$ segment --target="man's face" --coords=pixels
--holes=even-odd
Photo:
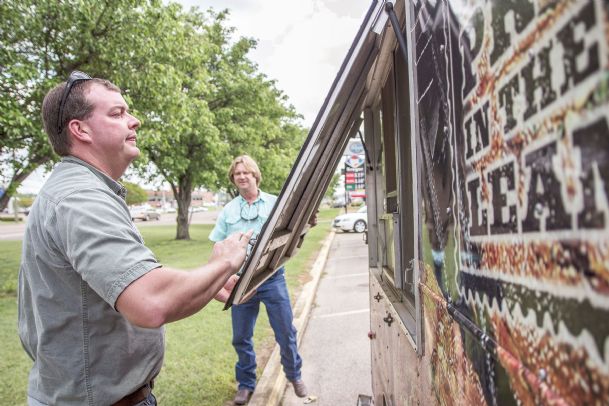
[[[83,121],[90,132],[93,151],[98,158],[104,161],[107,165],[117,168],[128,166],[141,152],[136,144],[136,130],[140,125],[140,121],[128,112],[128,106],[120,93],[106,88],[102,85],[93,83],[87,94],[87,98],[94,106],[91,116]]]
[[[245,166],[241,163],[237,164],[233,173],[233,181],[236,186],[241,194],[257,191],[257,187],[256,180],[252,172],[248,171]]]

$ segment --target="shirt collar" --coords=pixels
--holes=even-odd
[[[259,188],[258,191],[258,195],[256,199],[252,204],[255,204],[260,201],[267,202],[268,200],[268,195],[260,190]],[[245,205],[243,204],[248,204],[247,200],[244,199],[242,195],[238,194],[239,198],[240,206]]]
[[[67,156],[62,158],[62,162],[66,162],[78,164],[83,166],[87,168],[96,176],[110,188],[110,189],[124,200],[126,200],[126,188],[121,184],[90,164],[74,156]]]

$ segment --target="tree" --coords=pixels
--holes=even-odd
[[[217,13],[209,10],[205,13],[174,14],[174,18],[181,21],[180,29],[172,32],[161,46],[169,47],[154,66],[153,74],[138,78],[128,86],[132,97],[145,117],[140,145],[145,154],[139,162],[141,169],[153,161],[157,173],[170,184],[178,205],[176,239],[189,239],[188,209],[191,202],[191,190],[201,186],[213,189],[229,186],[226,173],[232,157],[242,153],[249,153],[257,159],[268,176],[264,181],[275,191],[279,190],[304,135],[303,130],[292,121],[297,117],[292,108],[284,106],[285,97],[275,87],[273,82],[266,79],[246,56],[255,44],[254,40],[243,38],[233,42],[231,36],[234,29],[225,27],[226,12]],[[151,95],[147,90],[155,87],[151,82],[162,76],[165,84],[165,95]]]
[[[332,178],[328,187],[326,190],[324,197],[331,198],[333,197],[337,187],[340,179],[340,175],[339,173],[335,173]]]
[[[177,227],[176,239],[189,239],[188,226],[188,209],[190,205],[192,190],[196,187],[215,183],[216,173],[213,166],[228,150],[228,146],[221,143],[205,98],[208,91],[208,73],[204,63],[211,51],[204,34],[204,21],[199,14],[184,13],[178,5],[172,4],[163,10],[162,15],[158,18],[154,29],[163,31],[164,35],[158,42],[141,47],[139,52],[134,52],[128,62],[117,57],[113,62],[113,70],[129,71],[118,84],[127,91],[135,115],[141,119],[143,124],[138,133],[138,144],[143,154],[137,162],[141,174],[147,178],[163,177],[170,186],[178,204]],[[154,46],[159,54],[154,63],[147,66],[147,75],[142,75],[138,65],[147,61],[147,46]],[[150,173],[150,161],[154,164]]]
[[[264,188],[272,192],[279,191],[304,137],[304,130],[295,122],[297,115],[273,82],[257,71],[257,66],[246,57],[256,42],[247,38],[232,39],[234,29],[225,27],[226,12],[184,12],[178,4],[163,5],[160,0],[123,0],[88,2],[76,0],[6,0],[0,3],[0,104],[0,183],[7,183],[7,193],[0,197],[0,210],[25,178],[40,165],[51,166],[56,159],[43,132],[40,113],[43,96],[52,87],[66,78],[73,69],[82,70],[94,76],[108,78],[124,90],[124,94],[134,113],[143,122],[138,143],[143,154],[136,164],[144,174],[153,163],[151,177],[162,177],[169,183],[178,203],[177,239],[188,239],[188,211],[192,189],[202,186],[213,189],[230,187],[225,173],[231,157],[247,152],[259,162],[264,173]]]
[[[209,27],[208,31],[211,42],[221,51],[209,64],[213,92],[208,97],[208,104],[214,115],[214,124],[219,129],[223,142],[230,146],[230,152],[218,166],[218,181],[215,186],[234,192],[234,186],[229,182],[226,173],[230,161],[237,155],[248,154],[257,161],[263,174],[263,187],[271,193],[279,193],[306,135],[305,130],[295,122],[299,117],[292,106],[287,104],[287,97],[275,87],[275,83],[259,72],[257,66],[247,58],[247,54],[257,45],[255,40],[242,38],[231,46],[231,37],[235,29],[224,27],[226,12],[217,15],[214,24]]]
[[[123,186],[127,189],[127,197],[126,201],[127,205],[136,205],[145,203],[148,201],[148,197],[146,191],[138,185],[130,182],[122,181]]]
[[[4,208],[21,183],[40,165],[51,166],[58,157],[53,153],[42,127],[41,116],[42,99],[48,90],[66,78],[72,70],[79,69],[92,75],[116,80],[138,68],[140,76],[155,61],[157,54],[154,47],[147,47],[147,60],[139,60],[139,65],[125,72],[108,70],[110,60],[128,58],[131,53],[140,52],[139,47],[164,36],[162,31],[154,31],[156,20],[162,18],[164,9],[159,0],[142,1],[132,0],[122,0],[87,2],[68,0],[59,2],[52,0],[3,0],[0,4],[0,109],[0,183],[6,183],[6,193],[0,197],[0,211]]]
[[[27,2],[8,1],[0,3],[0,63],[0,137],[0,173],[7,190],[0,198],[0,210],[4,209],[20,184],[34,169],[50,160],[52,153],[44,135],[40,123],[41,88],[49,79],[44,75],[45,61],[43,54],[47,48],[36,49],[40,44],[44,25],[42,16],[32,12]]]

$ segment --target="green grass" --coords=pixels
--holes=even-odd
[[[156,382],[155,394],[162,405],[221,405],[233,398],[235,390],[234,367],[236,356],[231,345],[230,311],[223,311],[220,303],[212,302],[205,309],[193,316],[166,326],[166,349],[164,366]],[[3,404],[25,405],[27,378],[31,362],[21,347],[16,331],[17,310],[15,292],[21,249],[21,241],[0,241],[0,285],[3,289],[0,295],[0,338],[3,344],[0,351],[0,398]],[[175,226],[153,226],[139,228],[147,244],[155,254],[161,263],[177,268],[193,268],[206,261],[213,245],[207,239],[212,225],[190,225],[191,241],[175,241]],[[297,255],[286,264],[286,278],[293,301],[307,278],[309,267],[315,259],[323,240],[330,230],[330,222],[339,213],[339,209],[325,209],[318,214],[318,226],[311,229]],[[258,356],[259,376],[274,343],[266,312],[261,309],[255,332],[255,344]]]
[[[211,251],[213,243],[208,238],[213,226],[208,225],[192,224],[189,229],[191,240],[187,241],[179,241],[175,240],[176,227],[172,225],[141,227],[140,231],[145,241],[145,243],[154,253],[158,260],[162,263],[172,267],[184,269],[191,269],[196,267],[207,261]]]
[[[0,297],[7,295],[13,296],[16,294],[17,278],[20,261],[22,241],[16,241],[8,240],[0,242]]]
[[[16,224],[21,222],[25,219],[21,216],[20,215],[16,221],[14,217],[15,216],[0,215],[0,226],[1,228],[3,225],[7,225]]]
[[[333,208],[323,209],[318,213],[318,222],[317,226],[310,229],[306,236],[303,244],[295,256],[285,264],[286,272],[286,280],[293,303],[295,298],[300,292],[300,288],[308,279],[308,272],[321,246],[321,243],[330,230],[332,221],[339,213],[341,209]]]
[[[10,405],[25,405],[26,390],[28,373],[31,366],[31,361],[22,348],[17,333],[17,305],[15,296],[4,296],[0,298],[0,340],[2,344],[0,351],[0,398],[3,404]],[[0,245],[0,247],[4,245],[3,241]]]

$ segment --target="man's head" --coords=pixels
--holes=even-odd
[[[68,81],[58,85],[47,94],[43,102],[42,113],[45,130],[56,153],[62,156],[74,155],[92,164],[115,179],[120,177],[130,162],[139,155],[139,150],[136,146],[136,129],[141,125],[139,121],[128,113],[128,108],[119,88],[107,80],[91,78],[81,73],[77,75],[73,73]]]
[[[240,191],[244,188],[248,187],[248,181],[251,180],[255,181],[255,185],[256,189],[260,184],[262,178],[260,170],[256,162],[252,158],[247,155],[242,155],[235,158],[232,162],[229,168],[228,175],[229,179]]]
[[[93,111],[93,105],[87,98],[87,92],[94,83],[100,84],[109,90],[121,93],[120,89],[108,80],[95,78],[91,78],[86,75],[76,71],[71,75],[67,82],[63,82],[48,92],[43,101],[42,110],[42,116],[45,131],[54,150],[58,155],[63,156],[69,155],[72,143],[67,124],[71,119],[83,120],[87,119]]]

